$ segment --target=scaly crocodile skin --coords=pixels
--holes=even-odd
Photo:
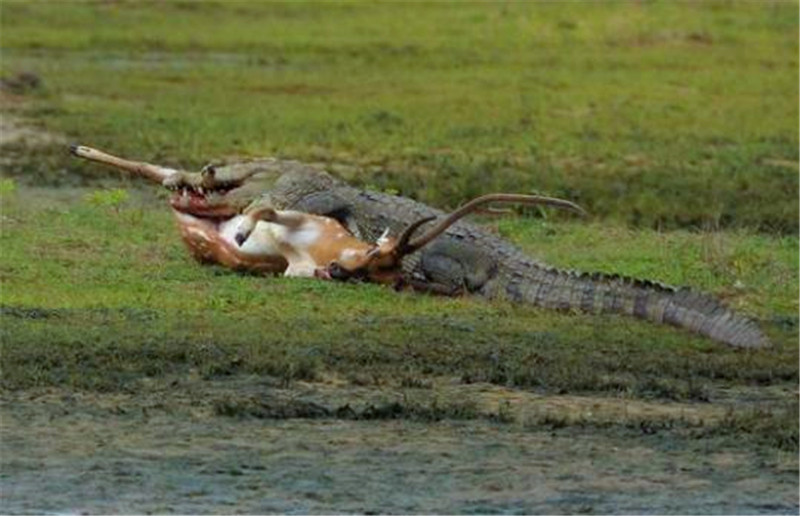
[[[460,221],[448,229],[445,234],[420,252],[405,258],[403,269],[414,288],[452,295],[470,293],[493,299],[507,299],[553,309],[625,314],[655,322],[675,325],[731,345],[742,347],[769,346],[769,341],[752,320],[732,311],[710,296],[653,282],[599,273],[588,274],[554,268],[529,257],[514,245],[467,222]],[[388,227],[395,234],[414,221],[430,216],[443,216],[443,212],[407,198],[355,189],[317,169],[294,162],[275,162],[282,173],[262,201],[280,209],[292,209],[336,217],[362,238],[373,241]]]

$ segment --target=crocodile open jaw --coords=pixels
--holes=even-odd
[[[178,189],[172,194],[169,201],[170,205],[174,210],[202,218],[224,219],[233,217],[238,214],[238,209],[228,204],[219,202],[220,196],[224,195],[230,188],[218,189],[209,191],[202,187],[195,188],[186,186]]]

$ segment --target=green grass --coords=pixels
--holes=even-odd
[[[150,380],[166,384],[192,377],[202,382],[255,375],[291,390],[299,382],[343,381],[341,404],[319,410],[304,399],[276,408],[237,398],[215,404],[218,415],[265,417],[339,417],[331,407],[348,406],[350,387],[386,392],[429,391],[435,401],[443,378],[460,386],[478,382],[546,393],[726,404],[735,408],[727,419],[691,431],[747,437],[785,450],[797,448],[796,407],[798,298],[798,43],[796,2],[480,3],[458,4],[195,2],[122,2],[92,3],[0,3],[0,74],[7,77],[31,70],[44,80],[41,89],[0,96],[2,112],[38,128],[129,157],[195,169],[208,161],[270,155],[327,163],[332,172],[357,185],[395,191],[447,209],[487,191],[542,192],[575,200],[592,212],[588,221],[538,216],[487,220],[486,225],[552,265],[658,280],[710,292],[758,321],[775,343],[774,350],[738,351],[672,328],[621,317],[561,313],[507,304],[396,293],[383,287],[244,276],[194,263],[182,247],[161,193],[146,191],[66,154],[63,144],[17,141],[2,146],[0,262],[0,386],[5,391],[45,388],[137,393]],[[437,419],[482,417],[467,399],[445,399],[439,404],[390,401],[340,417]],[[530,425],[597,426],[599,421],[549,413]]]
[[[674,329],[623,318],[558,313],[510,304],[403,294],[382,287],[236,275],[220,268],[197,266],[183,249],[167,209],[136,196],[110,206],[94,201],[105,196],[91,193],[70,201],[33,201],[36,193],[21,189],[3,195],[2,282],[3,385],[9,388],[55,385],[104,390],[133,389],[143,376],[162,377],[195,369],[206,378],[242,373],[274,376],[285,381],[318,379],[333,373],[357,384],[425,383],[425,378],[455,377],[466,383],[481,381],[558,393],[595,392],[649,398],[705,400],[713,390],[733,386],[779,385],[797,380],[796,316],[797,306],[797,238],[784,236],[779,245],[758,234],[717,234],[711,251],[706,236],[681,231],[664,234],[596,225],[585,228],[527,218],[499,223],[501,232],[551,261],[594,270],[621,270],[680,284],[689,284],[729,298],[730,303],[756,316],[777,344],[774,351],[744,353]]]
[[[193,167],[227,156],[278,155],[348,165],[341,174],[356,183],[392,189],[447,208],[484,191],[542,191],[580,201],[594,214],[642,227],[746,227],[788,233],[797,232],[798,90],[797,3],[501,3],[433,4],[349,3],[329,5],[239,2],[209,3],[3,3],[2,8],[2,73],[34,70],[46,84],[24,112],[48,129],[68,134],[72,139],[130,156]],[[85,165],[61,156],[28,160],[14,172],[52,177],[53,168],[92,175]]]

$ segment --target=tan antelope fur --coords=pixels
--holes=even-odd
[[[510,194],[488,194],[472,200],[445,218],[422,236],[411,241],[411,237],[418,228],[434,219],[430,217],[423,218],[407,226],[398,238],[388,236],[388,228],[374,244],[364,242],[353,235],[337,221],[331,218],[294,211],[281,211],[268,207],[245,209],[235,239],[241,246],[248,242],[255,227],[260,223],[266,223],[265,233],[271,238],[271,243],[287,261],[286,276],[316,277],[339,279],[357,278],[376,283],[400,285],[402,281],[402,258],[420,249],[435,239],[461,218],[476,211],[481,206],[494,202],[548,205],[585,213],[580,207],[568,201],[543,196]]]

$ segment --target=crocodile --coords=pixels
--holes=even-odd
[[[402,262],[403,277],[417,290],[452,296],[468,294],[490,299],[502,299],[557,310],[623,314],[657,323],[677,326],[729,345],[747,348],[767,347],[771,342],[753,320],[730,309],[713,296],[684,287],[675,287],[658,282],[599,272],[582,272],[557,268],[529,256],[510,242],[469,222],[461,220],[451,225],[434,241],[418,252],[405,256]],[[253,210],[265,208],[300,211],[335,218],[360,239],[374,242],[387,230],[396,234],[422,219],[443,219],[443,211],[405,197],[356,188],[316,167],[296,161],[271,158],[219,167],[206,167],[199,173],[175,170],[93,154],[94,149],[73,146],[72,151],[76,155],[137,173],[176,191],[170,203],[177,213],[194,218],[215,221],[221,235],[226,221],[234,219],[244,209]],[[204,260],[226,264],[222,257],[205,254]]]

